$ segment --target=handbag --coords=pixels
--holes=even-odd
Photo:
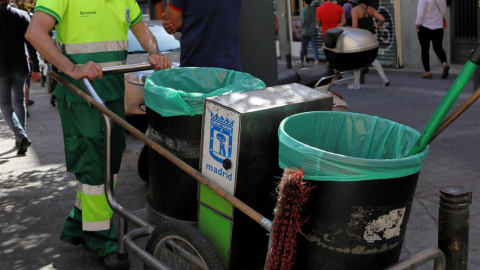
[[[445,16],[444,18],[442,14],[443,24],[443,28],[446,29],[447,27],[447,22],[445,18]],[[441,15],[442,13],[436,1],[434,0],[435,3],[440,13]]]

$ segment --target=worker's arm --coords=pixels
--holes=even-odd
[[[36,11],[28,27],[25,37],[45,59],[65,74],[77,80],[86,77],[92,81],[98,77],[102,78],[102,71],[101,66],[91,61],[84,65],[76,65],[63,55],[59,49],[55,45],[49,33],[53,28],[55,24],[55,18],[41,11]]]
[[[169,58],[163,55],[159,52],[158,47],[157,41],[155,37],[151,32],[146,24],[142,20],[140,22],[131,27],[132,32],[135,36],[141,45],[143,49],[145,49],[150,54],[148,58],[149,63],[155,66],[154,70],[166,69],[171,67],[171,62]]]
[[[178,31],[179,33],[183,23],[183,10],[178,8],[177,8],[170,3],[167,6],[165,11],[163,25],[168,34],[172,34]]]

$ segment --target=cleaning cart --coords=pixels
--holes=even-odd
[[[232,169],[236,163],[232,159],[240,156],[233,154],[233,143],[243,136],[241,131],[236,138],[229,125],[232,119],[238,119],[235,123],[243,123],[242,126],[246,131],[256,125],[248,122],[248,116],[242,114],[255,113],[254,108],[250,111],[240,106],[236,109],[234,101],[238,101],[238,96],[229,100],[230,95],[211,99],[211,104],[207,106],[209,99],[205,104],[206,111],[221,112],[217,117],[203,118],[204,125],[209,124],[208,132],[204,130],[202,150],[205,156],[221,162],[216,171],[221,177],[218,181],[207,175],[207,170],[202,174],[140,132],[130,126],[117,116],[101,105],[101,101],[87,80],[83,80],[85,87],[95,99],[86,95],[80,90],[73,87],[59,77],[60,82],[71,88],[104,114],[107,130],[109,132],[112,120],[118,123],[147,144],[155,151],[180,168],[193,178],[203,184],[211,194],[206,196],[212,198],[213,204],[208,204],[207,200],[201,202],[207,211],[219,216],[212,218],[218,220],[227,217],[225,224],[230,227],[231,231],[235,231],[235,221],[228,220],[228,214],[216,204],[223,199],[230,204],[230,208],[241,211],[268,231],[272,229],[272,221],[235,197],[237,189],[236,185],[229,186],[224,184],[233,180],[234,176],[224,172]],[[125,239],[121,242],[119,252],[126,252],[126,247],[149,266],[155,269],[170,269],[165,263],[171,255],[189,264],[201,265],[208,269],[221,269],[225,264],[225,259],[220,256],[221,264],[216,260],[211,248],[202,240],[197,240],[202,237],[195,232],[189,233],[193,227],[181,225],[176,221],[159,224],[155,227],[117,204],[113,195],[112,174],[106,169],[106,187],[107,198],[113,210],[119,214],[122,218],[120,225],[120,234],[125,235]],[[441,269],[442,261],[439,253],[430,251],[413,258],[406,263],[401,263],[396,269],[405,269],[413,265],[418,265],[427,258],[440,258],[437,269]],[[134,239],[153,235],[159,239],[151,242],[151,253],[147,252],[134,243]],[[127,220],[141,227],[126,234]],[[253,145],[247,144],[245,148],[252,150],[260,149],[263,145]],[[257,97],[250,99],[250,104],[262,104],[262,100]],[[202,158],[202,168],[214,168],[205,158],[205,165]],[[246,173],[241,169],[241,163],[238,163],[235,173]],[[250,156],[245,162],[257,161],[255,156]],[[107,153],[111,151],[107,131]],[[246,177],[239,177],[236,181],[245,181]],[[215,174],[215,170],[208,169],[208,173]],[[235,219],[244,214],[233,214]],[[109,167],[109,158],[107,154],[107,168]],[[265,100],[274,101],[275,99],[268,98]],[[292,116],[299,112],[291,112]],[[263,167],[254,171],[259,172]],[[118,70],[105,72],[119,72]],[[227,205],[222,202],[221,207]],[[228,117],[229,122],[225,122]],[[171,239],[175,241],[167,241]]]

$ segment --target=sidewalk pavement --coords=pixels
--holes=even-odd
[[[0,115],[0,269],[28,270],[33,269],[103,269],[101,262],[93,253],[81,246],[75,246],[64,243],[58,238],[64,219],[73,206],[76,187],[74,176],[66,172],[61,128],[57,110],[49,104],[49,94],[37,83],[32,83],[30,97],[36,102],[29,109],[31,116],[27,121],[29,137],[33,143],[25,156],[16,156],[13,135]],[[470,208],[470,228],[469,269],[480,269],[480,207],[476,196],[480,190],[478,166],[478,148],[472,143],[470,152],[453,144],[448,144],[446,152],[442,150],[442,144],[436,144],[427,160],[433,157],[434,162],[427,162],[422,169],[413,205],[401,258],[406,258],[429,247],[436,247],[438,223],[438,202],[439,186],[455,182],[473,190],[473,202]],[[419,130],[423,129],[433,111],[419,113],[417,120],[401,119],[414,110],[422,111],[422,103],[414,97],[427,94],[436,100],[423,102],[436,104],[453,82],[453,76],[448,80],[417,80],[421,72],[405,70],[386,69],[391,85],[387,92],[408,95],[415,109],[393,110],[387,102],[379,106],[378,96],[385,92],[375,71],[369,70],[376,75],[368,75],[366,84],[362,90],[349,90],[346,86],[350,81],[338,84],[333,88],[348,99],[351,111],[376,114],[376,108],[382,108],[386,118],[405,123]],[[127,141],[117,187],[115,193],[119,204],[132,211],[144,208],[149,185],[140,179],[136,171],[138,155],[143,145],[139,140],[127,134]],[[469,124],[471,129],[462,132],[478,136],[471,139],[478,145],[479,119]],[[449,163],[451,159],[439,157],[447,154],[460,161],[465,156],[470,159],[469,167]],[[143,269],[142,263],[130,254],[131,269]],[[464,100],[473,90],[466,88],[459,98]],[[456,179],[444,179],[441,174],[448,175],[455,175]],[[455,76],[461,67],[453,67],[451,71]],[[419,269],[432,269],[432,263]],[[446,141],[455,139],[447,136]],[[401,97],[390,94],[395,98],[401,99]],[[381,98],[389,99],[388,95]],[[444,89],[443,92],[434,89]],[[472,110],[478,111],[478,106]],[[440,74],[433,74],[438,78]]]

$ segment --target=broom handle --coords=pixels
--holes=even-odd
[[[445,96],[441,103],[424,129],[421,134],[417,142],[410,152],[409,156],[422,152],[430,141],[434,133],[438,128],[446,115],[462,90],[470,78],[477,66],[480,62],[480,43],[477,43],[471,54],[469,59],[456,79]]]
[[[107,116],[150,147],[191,176],[209,188],[258,223],[268,231],[270,232],[272,227],[272,222],[250,207],[234,196],[230,194],[219,186],[189,165],[158,144],[120,117],[88,95],[83,91],[65,79],[52,70],[50,73],[53,78],[65,86],[74,93],[85,100],[91,105]],[[92,85],[86,79],[82,82]]]
[[[429,144],[442,132],[455,120],[472,105],[474,104],[476,100],[480,98],[480,88],[478,88],[474,93],[455,110],[452,114],[447,117],[445,121],[443,121],[439,128],[436,130],[429,142]]]

